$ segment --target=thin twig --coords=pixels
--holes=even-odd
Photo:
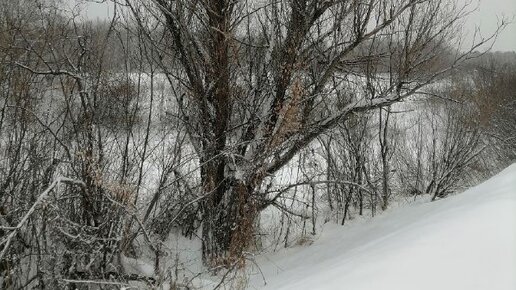
[[[12,231],[1,244],[5,243],[5,244],[0,255],[0,260],[2,260],[8,249],[13,239],[16,234],[25,224],[36,209],[46,198],[49,194],[55,187],[61,183],[77,184],[83,187],[85,186],[84,182],[68,178],[63,177],[59,177],[55,179],[47,189],[41,193],[37,199],[29,210],[18,224],[16,227],[0,227],[0,229],[6,230],[10,230]]]

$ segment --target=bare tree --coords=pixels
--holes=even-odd
[[[240,261],[253,236],[255,221],[260,211],[268,205],[268,196],[261,191],[263,181],[283,167],[301,150],[323,133],[352,116],[401,101],[433,82],[457,64],[470,56],[469,52],[452,51],[452,58],[444,62],[440,56],[443,49],[450,46],[460,20],[468,14],[468,6],[460,6],[451,1],[400,0],[340,1],[293,0],[289,1],[228,1],[220,0],[191,1],[187,0],[169,1],[165,0],[137,1],[127,0],[125,4],[158,52],[156,58],[177,93],[176,98],[192,144],[199,156],[203,197],[199,201],[202,209],[203,251],[205,262],[214,265],[231,265]],[[356,64],[369,59],[378,59],[378,65],[385,64],[384,74],[363,72]],[[365,48],[376,42],[373,50]],[[367,85],[376,87],[367,91]]]

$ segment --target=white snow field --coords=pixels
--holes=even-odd
[[[279,252],[261,256],[256,259],[266,280],[266,286],[261,274],[253,274],[249,285],[250,289],[314,289],[387,290],[516,290],[516,163],[493,178],[461,194],[438,201],[419,204],[393,210],[369,221],[362,221],[343,227],[335,225],[325,226],[320,237],[310,246],[286,249]]]

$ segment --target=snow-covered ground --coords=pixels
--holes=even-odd
[[[516,163],[493,178],[461,194],[435,202],[420,203],[393,210],[371,220],[355,222],[345,227],[328,224],[312,245],[296,247],[257,257],[257,262],[263,275],[256,271],[250,279],[249,289],[315,289],[422,290],[426,289],[437,290],[516,290]]]

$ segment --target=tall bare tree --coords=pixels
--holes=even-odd
[[[256,216],[268,203],[268,197],[261,189],[262,182],[287,164],[296,154],[324,132],[356,114],[389,105],[413,95],[436,80],[470,55],[453,49],[457,26],[468,13],[468,6],[460,6],[453,1],[439,0],[373,0],[363,1],[325,0],[236,1],[230,0],[156,0],[142,1],[126,0],[125,4],[156,49],[156,59],[175,89],[177,104],[187,127],[192,146],[196,148],[201,168],[202,192],[198,201],[202,209],[203,255],[206,263],[228,265],[239,262],[253,235]],[[372,72],[356,64],[374,59],[378,66],[385,66]],[[443,50],[452,55],[450,59],[441,58]],[[482,39],[470,51],[487,40]]]

